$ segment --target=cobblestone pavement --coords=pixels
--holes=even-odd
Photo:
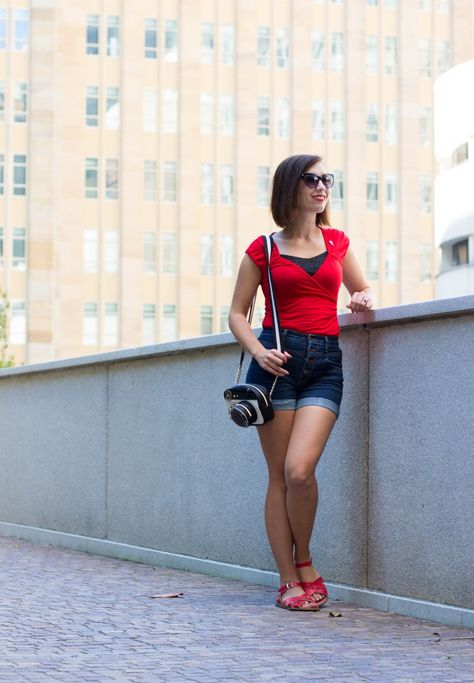
[[[274,608],[275,590],[266,587],[149,566],[0,537],[0,682],[120,682],[157,683],[227,681],[258,681],[362,683],[474,682],[474,632],[381,612],[334,601],[318,613],[298,614]],[[180,598],[151,598],[155,594],[183,592]],[[329,617],[331,609],[341,613],[341,617]]]

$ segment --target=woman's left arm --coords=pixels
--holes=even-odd
[[[350,309],[353,313],[361,312],[373,308],[374,304],[374,295],[368,283],[351,247],[349,247],[344,260],[343,267],[343,280],[344,284],[351,296],[351,301],[346,307]]]

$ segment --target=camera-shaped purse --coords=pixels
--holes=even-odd
[[[260,385],[248,384],[238,384],[229,388],[224,391],[224,397],[228,405],[229,416],[236,425],[246,428],[253,425],[257,426],[264,424],[274,418],[274,413],[269,392],[267,388]]]

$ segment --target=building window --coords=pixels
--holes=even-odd
[[[210,64],[214,63],[215,59],[214,53],[215,49],[214,30],[214,24],[209,22],[204,22],[201,26],[201,61],[206,64]]]
[[[331,134],[332,140],[340,141],[345,139],[345,116],[344,103],[341,101],[336,101],[331,103]]]
[[[85,163],[85,198],[98,198],[98,158],[86,158]]]
[[[384,0],[384,6],[387,8],[396,8],[398,0]]]
[[[220,307],[220,326],[219,328],[221,333],[229,332],[228,319],[230,308],[230,307],[225,305]]]
[[[432,143],[432,109],[429,107],[422,107],[420,110],[419,126],[420,144],[426,147],[431,147]]]
[[[288,97],[277,97],[277,115],[276,128],[278,137],[282,139],[289,139],[291,126],[291,115],[290,102]]]
[[[0,154],[0,195],[4,195],[4,154]]]
[[[201,235],[200,242],[200,271],[201,275],[212,275],[213,273],[214,254],[213,241],[213,235],[209,234]]]
[[[420,76],[425,77],[432,77],[431,45],[431,40],[425,39],[427,40],[419,40],[419,54],[420,66],[419,70]]]
[[[432,7],[432,0],[419,0],[419,5],[420,9],[427,11],[431,11]]]
[[[431,266],[432,254],[432,247],[431,243],[421,243],[419,248],[420,270],[420,282],[431,282],[432,278],[432,270]]]
[[[378,0],[366,0],[368,6],[378,6]]]
[[[314,70],[319,71],[324,71],[325,67],[325,34],[321,32],[312,32],[312,66]]]
[[[385,282],[398,282],[398,241],[387,241],[385,244]]]
[[[262,207],[268,207],[269,203],[270,177],[270,166],[257,166],[257,206]]]
[[[214,165],[210,163],[202,163],[201,166],[201,203],[206,205],[210,205],[214,204]]]
[[[145,232],[143,235],[143,269],[144,273],[156,273],[156,234],[153,232]]]
[[[213,307],[209,305],[201,305],[200,310],[200,334],[205,335],[212,334],[213,320]]]
[[[144,201],[150,201],[155,202],[157,199],[157,162],[154,160],[144,160]]]
[[[5,121],[5,82],[3,81],[1,82],[0,83],[0,121]]]
[[[83,271],[86,273],[95,273],[98,271],[99,257],[99,253],[98,230],[84,230],[83,237]]]
[[[27,340],[27,330],[26,309],[26,305],[25,301],[12,301],[11,309],[10,328],[10,332],[9,339],[11,344],[25,344]]]
[[[420,206],[421,212],[427,214],[431,213],[432,207],[432,180],[430,176],[422,175],[420,178]]]
[[[0,8],[0,50],[5,50],[7,45],[7,12],[5,8]]]
[[[157,59],[157,35],[158,23],[156,19],[150,18],[145,18],[144,39],[144,55],[146,59]]]
[[[13,21],[14,43],[14,50],[17,51],[23,52],[28,50],[29,30],[29,11],[26,9],[13,9]]]
[[[331,191],[331,207],[335,210],[344,210],[344,179],[342,170],[334,170],[334,185]]]
[[[120,112],[119,89],[118,87],[107,87],[106,94],[105,128],[110,129],[118,129],[120,124]]]
[[[98,342],[98,324],[97,303],[88,302],[83,305],[83,345],[88,346],[97,346]]]
[[[26,123],[27,119],[28,101],[28,86],[26,82],[16,82],[14,85],[14,122],[22,123]]]
[[[437,56],[438,72],[438,76],[442,74],[446,71],[451,67],[451,45],[449,41],[439,41],[437,47]]]
[[[91,55],[99,55],[99,15],[91,14],[87,14],[86,33],[86,54]]]
[[[450,10],[450,0],[437,0],[437,9],[439,12],[448,13]]]
[[[200,132],[204,135],[212,135],[214,131],[214,94],[203,92],[200,96]]]
[[[235,35],[234,26],[229,24],[225,24],[220,27],[221,49],[221,62],[225,65],[233,65],[235,61]]]
[[[384,209],[387,212],[394,212],[398,211],[398,179],[396,174],[391,174],[387,173],[385,176]]]
[[[270,66],[271,58],[271,48],[270,31],[270,27],[266,26],[260,26],[257,30],[257,65],[266,67]]]
[[[332,33],[331,46],[331,69],[338,71],[342,71],[344,68],[344,34],[339,32],[335,33]]]
[[[224,136],[234,136],[235,114],[234,96],[231,94],[222,94],[220,97],[220,134]]]
[[[155,344],[155,338],[156,312],[156,308],[155,304],[144,304],[142,311],[142,342],[144,345]]]
[[[173,203],[177,201],[177,165],[175,161],[165,161],[164,164],[164,172],[163,195],[163,200],[166,202],[173,202]]]
[[[99,123],[99,88],[96,86],[86,86],[86,105],[85,109],[86,119],[86,126],[97,127]]]
[[[469,264],[469,243],[468,239],[464,239],[457,242],[453,243],[452,248],[452,265],[456,267]]]
[[[227,205],[234,205],[234,171],[232,165],[221,165],[220,184],[220,199],[222,204]]]
[[[367,175],[366,194],[367,200],[366,202],[367,210],[372,211],[378,211],[378,172],[368,172]]]
[[[289,33],[288,29],[284,28],[279,28],[276,32],[276,66],[280,68],[288,67],[289,63]]]
[[[119,36],[120,28],[120,20],[118,16],[107,16],[107,56],[118,58],[120,54],[120,40]]]
[[[177,62],[178,58],[178,45],[177,22],[176,20],[166,20],[165,25],[165,61],[170,62]]]
[[[366,35],[366,50],[365,54],[366,72],[369,74],[377,74],[378,70],[378,35]]]
[[[117,272],[119,268],[119,234],[117,230],[105,230],[104,235],[104,240],[103,263],[104,271],[108,273]]]
[[[385,143],[394,145],[398,143],[398,122],[397,109],[396,105],[391,104],[387,104],[385,107],[385,123],[384,127],[385,139]]]
[[[270,98],[265,96],[261,96],[257,98],[257,135],[262,136],[270,136]]]
[[[26,228],[14,228],[13,231],[12,258],[12,266],[13,270],[26,271]]]
[[[176,305],[172,304],[165,304],[163,307],[162,319],[161,332],[161,339],[163,342],[176,340],[177,334]]]
[[[163,273],[168,274],[176,274],[177,270],[177,241],[175,233],[164,233],[163,238]]]
[[[26,155],[14,155],[13,160],[13,194],[22,196],[26,195]]]
[[[220,275],[224,277],[234,277],[234,239],[232,235],[220,235]]]
[[[369,240],[366,244],[366,275],[368,280],[377,280],[379,276],[379,242],[376,240]]]
[[[312,101],[312,138],[315,139],[321,140],[325,139],[325,101]]]
[[[398,56],[397,55],[397,37],[393,36],[385,36],[385,73],[391,75],[396,75],[397,73]]]
[[[118,159],[106,159],[105,182],[105,197],[108,199],[118,199],[119,193],[119,178]]]
[[[105,303],[104,312],[104,331],[103,340],[104,346],[117,346],[118,344],[119,331],[118,310],[118,303]]]
[[[177,133],[178,127],[178,92],[175,90],[165,90],[163,97],[163,132],[168,133]]]
[[[369,103],[367,106],[366,133],[366,140],[370,142],[378,142],[378,132],[379,128],[378,119],[378,103]]]
[[[157,90],[146,89],[143,94],[143,128],[145,132],[156,132],[157,130],[158,93]]]

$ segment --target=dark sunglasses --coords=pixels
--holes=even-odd
[[[303,173],[301,176],[306,186],[310,188],[317,188],[320,180],[326,189],[331,188],[334,184],[334,175],[329,173],[324,174],[320,176],[313,173]]]

